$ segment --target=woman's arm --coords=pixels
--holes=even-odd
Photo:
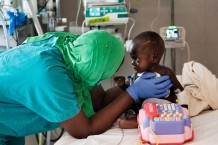
[[[172,86],[171,82],[167,76],[163,76],[158,78],[154,78],[154,74],[150,73],[146,73],[148,74],[144,74],[135,81],[129,88],[113,101],[105,107],[89,118],[87,118],[82,110],[75,116],[68,120],[64,121],[60,123],[61,125],[68,133],[77,138],[84,138],[90,135],[98,134],[102,133],[111,127],[118,117],[128,108],[134,103],[134,100],[136,100],[140,98],[145,99],[150,97],[154,97],[159,98],[165,96],[169,94],[166,90],[170,88]]]
[[[118,117],[128,108],[129,108],[134,101],[127,92],[123,92],[118,98],[117,97],[114,101],[98,112],[93,116],[91,118],[87,118],[82,110],[75,116],[70,119],[63,122],[61,122],[61,125],[68,133],[77,138],[84,138],[90,135],[98,134],[102,133],[111,127]]]

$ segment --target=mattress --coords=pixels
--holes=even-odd
[[[113,127],[104,133],[103,134],[90,136],[88,138],[84,139],[76,139],[71,136],[67,133],[63,133],[65,134],[53,145],[146,145],[148,144],[144,144],[139,141],[139,133],[138,129],[122,129],[118,128],[116,124]],[[191,118],[192,123],[194,130],[194,140],[190,142],[185,143],[185,145],[204,145],[208,144],[209,145],[217,145],[218,143],[218,110],[214,110],[216,111],[205,111],[200,114],[197,116]]]

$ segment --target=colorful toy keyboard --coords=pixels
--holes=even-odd
[[[186,108],[182,108],[180,105],[172,103],[166,104],[161,104],[161,105],[154,103],[147,103],[144,105],[144,109],[140,109],[138,116],[138,124],[140,128],[140,137],[142,141],[147,142],[152,144],[167,145],[180,145],[184,143],[185,142],[190,141],[194,139],[194,133],[192,127],[191,121],[189,116],[188,111]]]

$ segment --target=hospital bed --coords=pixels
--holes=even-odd
[[[118,128],[116,124],[112,127],[112,128],[104,133],[103,134],[90,136],[86,139],[76,139],[72,137],[67,133],[66,133],[54,144],[57,145],[147,145],[140,142],[139,141],[139,133],[138,129],[122,129]],[[218,110],[213,111],[211,110],[207,110],[196,116],[191,118],[194,130],[194,140],[190,142],[185,143],[185,145],[207,145],[205,144],[212,145],[217,145],[218,139]]]
[[[183,95],[187,95],[189,98],[189,110],[191,110],[191,117],[191,121],[193,126],[194,134],[194,140],[189,142],[185,143],[185,145],[218,145],[218,80],[212,72],[211,72],[204,66],[199,63],[193,61],[184,64],[182,76],[176,76],[183,86],[187,85],[186,86],[183,92],[187,92]],[[90,136],[86,139],[76,139],[72,137],[66,133],[54,144],[56,145],[148,145],[139,142],[139,133],[138,129],[121,129],[115,125],[103,134]],[[209,110],[204,107],[209,106],[214,110]],[[180,95],[184,93],[181,92]]]

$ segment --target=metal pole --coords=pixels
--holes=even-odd
[[[47,145],[50,145],[51,135],[51,131],[47,131],[47,135],[46,140]]]
[[[175,48],[171,48],[171,63],[172,69],[175,73],[176,71],[176,49]],[[175,24],[174,8],[174,0],[171,0],[171,26],[174,26]]]
[[[61,4],[60,1],[61,0],[56,0],[56,17],[58,24],[61,20],[61,5],[59,4]]]
[[[5,23],[6,19],[5,21],[4,16],[2,12],[0,12],[0,20],[1,24],[0,25],[2,25],[5,39],[6,39],[6,49],[10,49],[10,42],[7,30],[6,25],[6,21]]]
[[[37,15],[36,17],[36,13],[33,6],[31,1],[30,0],[26,0],[28,9],[30,13],[34,23],[36,30],[38,34],[39,35],[43,35],[43,31],[40,24]]]
[[[173,22],[175,22],[174,11],[174,0],[171,0],[171,25],[172,25],[176,24]]]

